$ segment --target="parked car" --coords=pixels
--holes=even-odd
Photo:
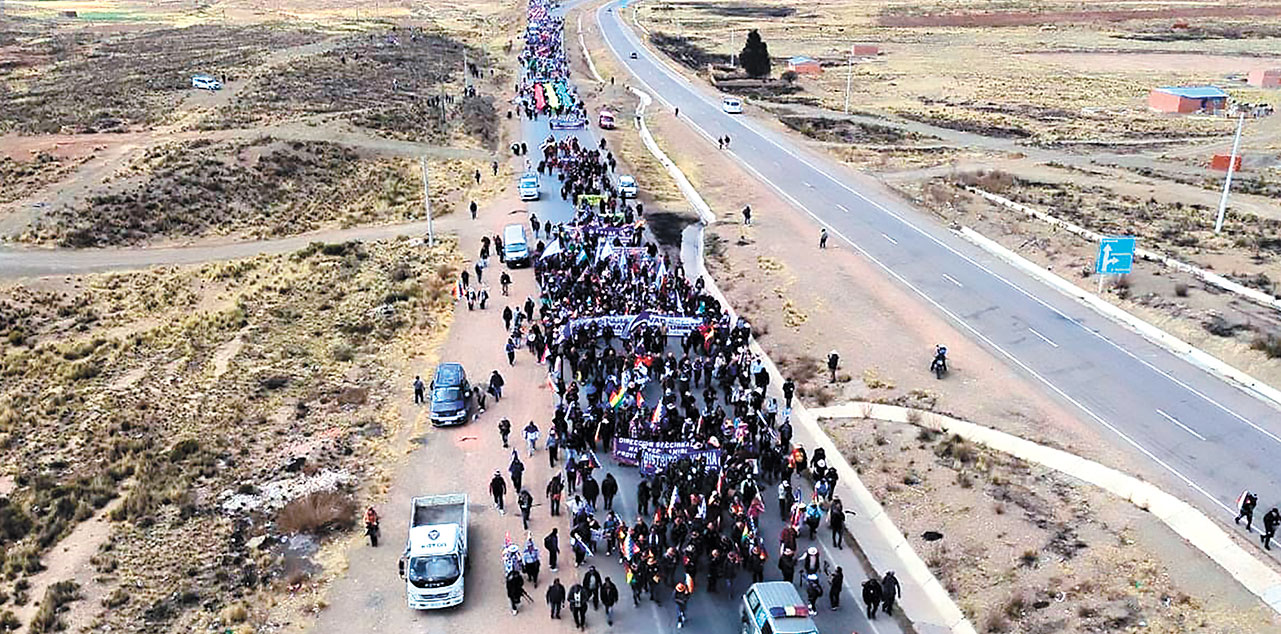
[[[530,265],[531,253],[524,225],[520,224],[509,224],[504,229],[503,235],[504,259],[507,266],[513,268]]]
[[[630,53],[630,59],[636,59],[638,58],[638,54],[634,51]]]
[[[214,91],[222,89],[222,83],[214,77],[207,75],[194,75],[191,79],[191,86],[194,88]]]
[[[437,368],[431,384],[430,419],[435,426],[455,425],[465,423],[473,411],[473,394],[464,369],[460,363],[449,362],[440,364]]]
[[[606,108],[600,111],[598,123],[600,128],[605,129],[609,129],[611,130],[616,128],[616,122],[614,113]]]
[[[636,198],[638,195],[638,187],[634,178],[629,175],[621,175],[619,178],[619,190],[622,198]]]
[[[722,110],[727,113],[732,114],[741,114],[743,111],[743,105],[742,100],[736,97],[728,96],[723,96],[722,101]]]
[[[529,201],[538,200],[540,197],[539,180],[537,174],[527,173],[521,177],[518,183],[519,196],[522,201]]]

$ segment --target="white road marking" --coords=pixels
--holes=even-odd
[[[881,235],[888,241],[897,246],[898,242],[887,234],[882,233]]]
[[[1225,511],[1234,515],[1237,511],[1224,503],[1138,442],[999,345],[868,252],[838,230],[830,226],[816,214],[745,161],[739,164],[816,221],[850,245],[895,279],[1008,360],[1131,446]],[[1015,283],[976,261],[889,209],[856,190],[747,123],[735,118],[735,122],[827,178],[833,183],[897,220],[954,255],[995,278],[1035,302],[1076,324],[1086,332],[1109,344],[1117,350],[1277,442],[1281,444],[1281,438],[1138,356],[1100,333],[1087,327]],[[686,80],[660,62],[654,67],[671,81],[688,86],[695,97],[711,107],[715,105]],[[598,9],[597,21],[605,41],[617,58],[622,59],[605,32]],[[633,71],[634,77],[653,92],[653,88]],[[621,29],[624,40],[629,38],[626,29]]]
[[[1201,435],[1164,411],[1157,409],[1157,413],[1187,432],[1202,441],[1207,439]]]
[[[850,210],[848,208],[841,204],[837,204],[836,206],[844,212],[849,214]]]
[[[957,280],[951,276],[943,272],[942,276],[947,280],[957,286],[957,287],[964,288],[963,284],[962,284]]]
[[[1050,345],[1056,349],[1060,346],[1054,342],[1047,337],[1030,327],[1028,327],[1027,330]]]
[[[811,183],[807,182],[803,182],[804,185],[808,188],[813,189],[814,187]]]

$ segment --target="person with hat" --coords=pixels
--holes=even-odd
[[[506,483],[499,470],[495,470],[493,478],[491,480],[489,488],[494,500],[495,507],[500,511],[500,514],[505,514],[504,505],[504,499],[507,488]]]
[[[677,628],[683,628],[686,618],[686,613],[687,607],[692,590],[685,582],[681,582],[676,585],[673,597],[677,607]]]

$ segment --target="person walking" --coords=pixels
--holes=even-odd
[[[500,274],[501,294],[504,296],[509,296],[509,291],[512,280],[508,272],[504,271]],[[510,320],[509,316],[510,314],[510,308],[505,313],[506,319]],[[500,260],[502,260],[504,253],[499,249]]]
[[[498,424],[498,430],[500,434],[502,442],[502,446],[504,449],[509,448],[509,436],[511,432],[511,422],[506,418],[502,418]]]
[[[511,605],[512,615],[518,614],[519,605],[521,600],[525,593],[524,588],[524,579],[518,569],[514,568],[506,575],[506,591]]]
[[[845,521],[843,505],[839,497],[834,497],[829,507],[829,523],[832,533],[832,545],[838,549],[843,549],[843,542]]]
[[[504,499],[506,491],[506,483],[502,476],[500,471],[496,470],[493,477],[490,482],[489,489],[493,497],[496,508],[500,511],[500,514],[505,514],[504,503]]]
[[[884,614],[890,615],[894,604],[897,598],[901,597],[901,586],[893,571],[887,571],[881,582],[881,594],[882,610]]]
[[[524,529],[529,530],[529,521],[533,503],[532,495],[526,489],[521,489],[517,500],[522,519]]]
[[[420,376],[416,375],[413,383],[414,397],[414,403],[417,405],[426,403],[425,394],[425,385]]]
[[[513,338],[509,337],[506,346],[506,354],[509,361],[509,366],[514,366],[516,345]]]
[[[579,629],[585,629],[586,623],[587,601],[586,592],[581,584],[576,583],[570,588],[568,599],[570,609],[574,620],[575,626]]]
[[[548,554],[549,560],[549,570],[553,572],[558,570],[559,542],[558,528],[553,527],[548,535],[544,537],[543,545]]]
[[[527,542],[524,550],[522,554],[522,569],[528,581],[532,584],[534,588],[538,588],[538,580],[541,564],[539,553],[537,548],[531,535],[527,531]]]
[[[505,381],[496,368],[491,373],[489,380],[489,388],[491,393],[494,397],[496,403],[502,400],[503,388],[505,385]]]
[[[1263,516],[1264,532],[1261,538],[1263,546],[1270,551],[1270,542],[1276,534],[1278,526],[1281,525],[1281,513],[1275,506]]]
[[[601,493],[604,499],[604,510],[613,510],[613,498],[617,495],[619,487],[617,482],[612,474],[607,473],[601,485]]]
[[[512,453],[512,459],[508,468],[514,491],[520,491],[522,488],[523,474],[525,468],[523,463],[520,459],[517,451],[513,448]]]
[[[677,629],[683,628],[686,618],[686,612],[691,592],[690,588],[683,582],[679,582],[676,586],[674,591],[673,598],[677,608]]]
[[[825,227],[821,229],[820,233],[819,248],[822,249],[827,249],[828,233]]]
[[[741,211],[743,219],[743,224],[746,226],[751,226],[752,222],[751,216],[752,212],[750,205],[746,205]]]
[[[1247,522],[1247,531],[1251,530],[1254,511],[1257,505],[1257,496],[1254,492],[1245,491],[1240,502],[1239,513],[1234,522],[1238,524],[1242,517],[1246,518]]]
[[[583,580],[583,587],[586,592],[587,599],[592,603],[594,610],[599,610],[600,606],[600,590],[603,584],[602,577],[594,565],[591,565],[585,574]]]
[[[526,442],[529,456],[533,456],[535,452],[540,433],[539,429],[533,420],[531,419],[523,431],[523,436]]]
[[[868,578],[862,585],[862,596],[866,609],[866,617],[870,620],[875,619],[880,604],[882,591],[880,582],[874,578]]]
[[[839,355],[836,350],[832,350],[829,354],[827,360],[827,365],[830,375],[830,383],[836,383],[836,374],[839,363]]]
[[[556,578],[548,589],[545,596],[546,601],[550,608],[550,619],[560,619],[561,610],[566,598],[566,591],[559,578]]]
[[[777,566],[784,580],[790,583],[794,582],[796,562],[795,555],[791,552],[784,550],[780,555],[778,559]]]
[[[511,332],[511,324],[513,316],[512,310],[510,306],[506,306],[503,311],[502,315],[504,322],[504,332]],[[508,293],[504,292],[504,296]]]
[[[549,481],[545,493],[550,505],[550,515],[554,517],[559,516],[564,487],[561,473],[557,472],[553,476]]]
[[[782,385],[782,389],[785,400],[785,406],[788,410],[792,408],[792,403],[796,389],[796,385],[793,379],[789,377],[784,382]]]
[[[478,205],[473,199],[469,206],[471,217],[474,221],[477,217]]]
[[[843,587],[843,567],[837,566],[831,575],[829,581],[830,585],[828,597],[831,608],[834,612],[840,609],[840,598]]]
[[[588,476],[582,483],[582,494],[589,504],[593,511],[597,508],[597,504],[601,490],[599,485],[594,477]]]
[[[604,606],[608,625],[612,626],[612,609],[619,599],[619,591],[611,578],[605,577],[600,590],[600,601]]]

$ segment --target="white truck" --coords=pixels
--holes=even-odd
[[[460,493],[413,497],[410,525],[406,546],[399,563],[400,574],[406,583],[407,604],[412,609],[420,610],[446,608],[461,604],[464,599],[464,577],[467,555],[468,496]]]

